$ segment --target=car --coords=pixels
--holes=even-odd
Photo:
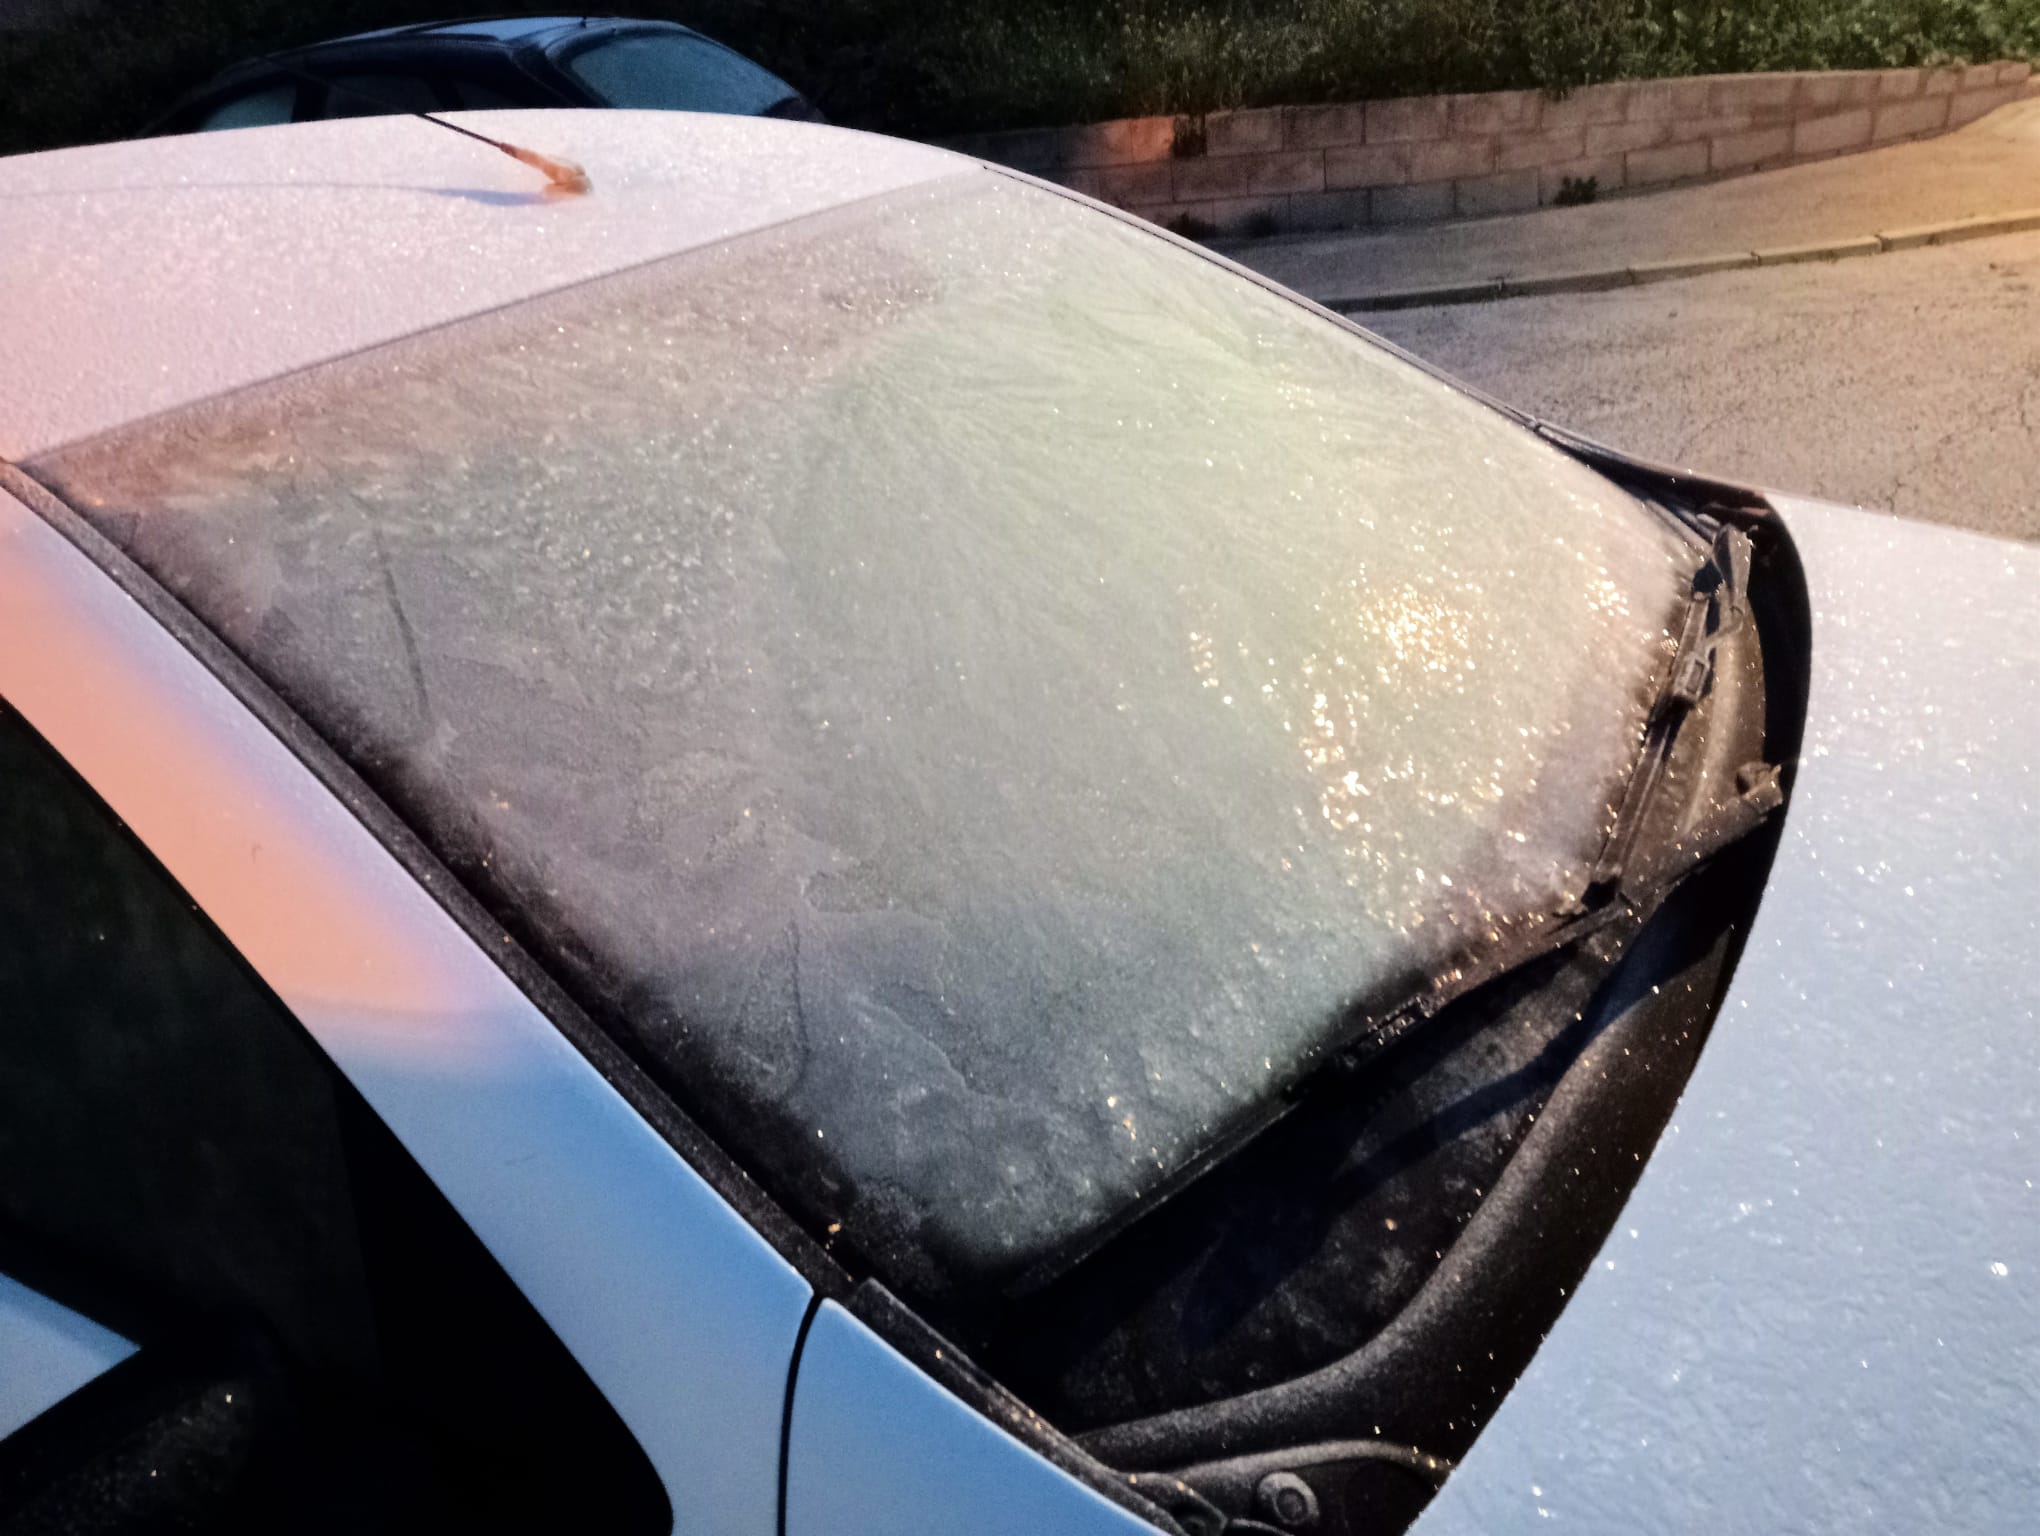
[[[1466,391],[1383,341],[1214,255],[1073,193],[945,150],[815,125],[711,114],[543,111],[476,116],[495,139],[586,167],[583,196],[431,124],[394,116],[92,146],[0,161],[0,197],[22,214],[0,251],[0,1419],[0,1523],[36,1529],[597,1529],[741,1533],[1534,1531],[2025,1528],[2040,1400],[2036,881],[2040,551],[1641,462]]]
[[[591,16],[474,18],[394,27],[268,54],[231,67],[180,100],[144,131],[171,134],[389,113],[577,106],[722,112],[819,121],[821,117],[797,90],[757,64],[697,31],[674,23]]]

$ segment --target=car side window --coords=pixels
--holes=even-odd
[[[556,102],[537,99],[517,99],[478,77],[462,73],[451,73],[441,78],[441,84],[459,108],[470,110],[492,110],[556,104]]]
[[[198,122],[197,132],[289,123],[294,119],[297,97],[297,85],[287,81],[274,84],[232,98],[214,108]]]
[[[0,702],[0,1273],[138,1344],[138,1351],[0,1442],[0,1528],[71,1530],[669,1530],[671,1507],[646,1457],[591,1382],[424,1174],[293,1017],[139,843],[20,716]]]
[[[329,118],[344,118],[386,115],[396,112],[438,112],[447,106],[429,80],[419,75],[400,73],[355,73],[329,76],[322,116]]]

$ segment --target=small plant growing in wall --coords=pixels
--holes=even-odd
[[[1207,141],[1204,117],[1200,115],[1178,116],[1174,121],[1170,155],[1175,158],[1196,158],[1205,154]]]
[[[1592,175],[1582,178],[1564,176],[1552,202],[1558,206],[1574,206],[1594,203],[1598,192],[1598,179]]]

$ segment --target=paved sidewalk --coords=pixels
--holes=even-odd
[[[1289,237],[1256,242],[1211,242],[1232,258],[1337,309],[1364,309],[1610,287],[1695,270],[1754,264],[1754,251],[1797,260],[1873,253],[1927,242],[1927,229],[1956,225],[1946,239],[2018,226],[2021,214],[2040,224],[2040,98],[2027,98],[1945,136],[1682,189],[1497,218],[1346,235]]]

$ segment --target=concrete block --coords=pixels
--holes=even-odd
[[[1949,95],[1960,89],[1964,71],[1961,67],[1939,67],[1926,71],[1922,86],[1922,93],[1929,95]]]
[[[1809,157],[1867,145],[1871,141],[1872,109],[1866,105],[1850,109],[1803,120],[1793,126],[1791,151],[1795,157]]]
[[[1102,198],[1098,172],[1091,170],[1065,170],[1054,173],[1049,179],[1073,191],[1095,198]]]
[[[1174,198],[1184,202],[1262,196],[1325,190],[1323,151],[1284,151],[1272,154],[1213,156],[1172,162]]]
[[[1575,89],[1560,99],[1546,98],[1540,108],[1539,127],[1548,132],[1620,122],[1625,119],[1633,83],[1614,82]]]
[[[1544,274],[1528,277],[1504,277],[1502,281],[1503,295],[1509,297],[1522,297],[1561,293],[1604,291],[1631,285],[1633,280],[1626,266]]]
[[[1692,118],[1707,115],[1710,111],[1712,79],[1705,77],[1641,81],[1633,83],[1626,106],[1625,117],[1633,121]]]
[[[1101,167],[1094,172],[1098,185],[1097,196],[1120,207],[1174,201],[1172,161],[1161,160],[1147,164]]]
[[[2010,213],[1980,215],[1949,221],[1942,228],[1933,243],[1944,244],[1967,239],[2040,230],[2040,206]]]
[[[1486,175],[1494,170],[1497,146],[1492,138],[1462,140],[1454,139],[1414,143],[1409,146],[1410,181],[1415,182],[1447,181]]]
[[[1943,228],[1938,223],[1922,226],[1905,227],[1880,233],[1877,237],[1881,249],[1885,251],[1905,250],[1933,244]]]
[[[1758,263],[1754,252],[1735,252],[1699,257],[1677,258],[1655,262],[1633,264],[1628,269],[1632,282],[1642,284],[1752,267]]]
[[[1533,168],[1480,177],[1456,180],[1453,184],[1455,214],[1460,217],[1478,217],[1532,210],[1539,206],[1539,172]]]
[[[1948,122],[1950,128],[1958,127],[1975,120],[1998,108],[2022,97],[2025,93],[2022,84],[1959,92],[1950,100]]]
[[[1584,154],[1597,155],[1649,148],[1669,143],[1673,125],[1668,120],[1647,120],[1642,122],[1590,125],[1584,129]]]
[[[1206,154],[1212,156],[1281,151],[1285,145],[1283,113],[1280,107],[1211,113],[1205,117]]]
[[[1780,125],[1712,138],[1709,142],[1708,170],[1716,173],[1746,170],[1765,162],[1783,159],[1790,153],[1793,129],[1788,126]]]
[[[1365,227],[1371,222],[1370,193],[1364,188],[1348,190],[1293,194],[1288,200],[1288,228],[1298,231],[1332,231]]]
[[[1438,139],[1445,136],[1448,125],[1448,112],[1444,99],[1437,97],[1392,99],[1367,103],[1365,107],[1365,133],[1367,142],[1397,142]]]
[[[1386,291],[1355,298],[1328,300],[1325,307],[1344,313],[1374,310],[1402,309],[1485,301],[1503,297],[1503,279],[1495,278]]]
[[[1522,137],[1501,139],[1496,146],[1495,168],[1498,172],[1538,167],[1581,158],[1585,153],[1583,127],[1555,133],[1539,133]]]
[[[1882,142],[1938,130],[1946,126],[1949,107],[1949,97],[1936,95],[1889,103],[1877,108],[1873,119],[1872,142]]]
[[[1883,232],[1876,237],[1882,250],[1892,251],[1950,243],[1966,239],[2040,230],[2040,207],[2007,214],[1983,215],[1933,224]]]
[[[1756,250],[1753,254],[1758,266],[1773,266],[1877,254],[1884,248],[1876,236],[1867,236],[1853,239],[1824,241]]]
[[[1634,188],[1691,179],[1707,174],[1709,162],[1709,146],[1703,142],[1629,151],[1624,158],[1624,182],[1627,187]]]
[[[1996,62],[1971,65],[1963,69],[1957,87],[1957,91],[1966,91],[1990,87],[1996,85],[1999,66]]]
[[[1812,73],[1802,77],[1797,99],[1800,109],[1810,112],[1865,105],[1877,99],[1881,72],[1871,70]]]
[[[1431,183],[1424,185],[1376,188],[1370,194],[1371,220],[1375,225],[1435,221],[1451,217],[1454,203],[1453,189],[1451,183]]]
[[[1216,225],[1217,233],[1223,236],[1250,236],[1280,231],[1284,227],[1288,210],[1288,199],[1283,196],[1215,200],[1204,205],[1204,216]]]
[[[1533,89],[1453,95],[1446,98],[1448,109],[1448,134],[1453,137],[1532,132],[1539,124],[1542,93]]]
[[[1890,69],[1879,72],[1879,80],[1876,99],[1881,102],[1909,99],[1920,95],[1926,71],[1918,68]]]
[[[1353,105],[1294,107],[1285,110],[1285,145],[1291,148],[1327,148],[1365,143],[1365,105]]]
[[[1060,131],[1060,157],[1064,165],[1088,168],[1166,160],[1170,156],[1174,138],[1174,119],[1170,117],[1150,117],[1108,121]]]
[[[1325,185],[1328,190],[1402,185],[1410,180],[1409,156],[1412,146],[1398,143],[1330,148],[1323,151],[1325,163]]]
[[[2008,61],[1997,65],[1997,83],[2003,85],[2023,85],[2032,74],[2032,64],[2027,61]]]
[[[1711,83],[1709,112],[1720,115],[1744,112],[1753,113],[1767,109],[1775,110],[1788,108],[1793,104],[1799,77],[1789,74],[1753,74],[1718,78]]]
[[[1715,138],[1745,131],[1758,125],[1755,113],[1709,114],[1704,116],[1669,120],[1670,133],[1665,142],[1682,143]]]
[[[1154,223],[1194,239],[1247,236],[1281,230],[1287,211],[1287,199],[1276,197],[1184,201],[1143,206],[1132,211]]]
[[[1593,180],[1597,198],[1621,191],[1624,185],[1623,155],[1613,154],[1554,164],[1539,168],[1539,200],[1542,205],[1555,205],[1568,179],[1577,184]]]

